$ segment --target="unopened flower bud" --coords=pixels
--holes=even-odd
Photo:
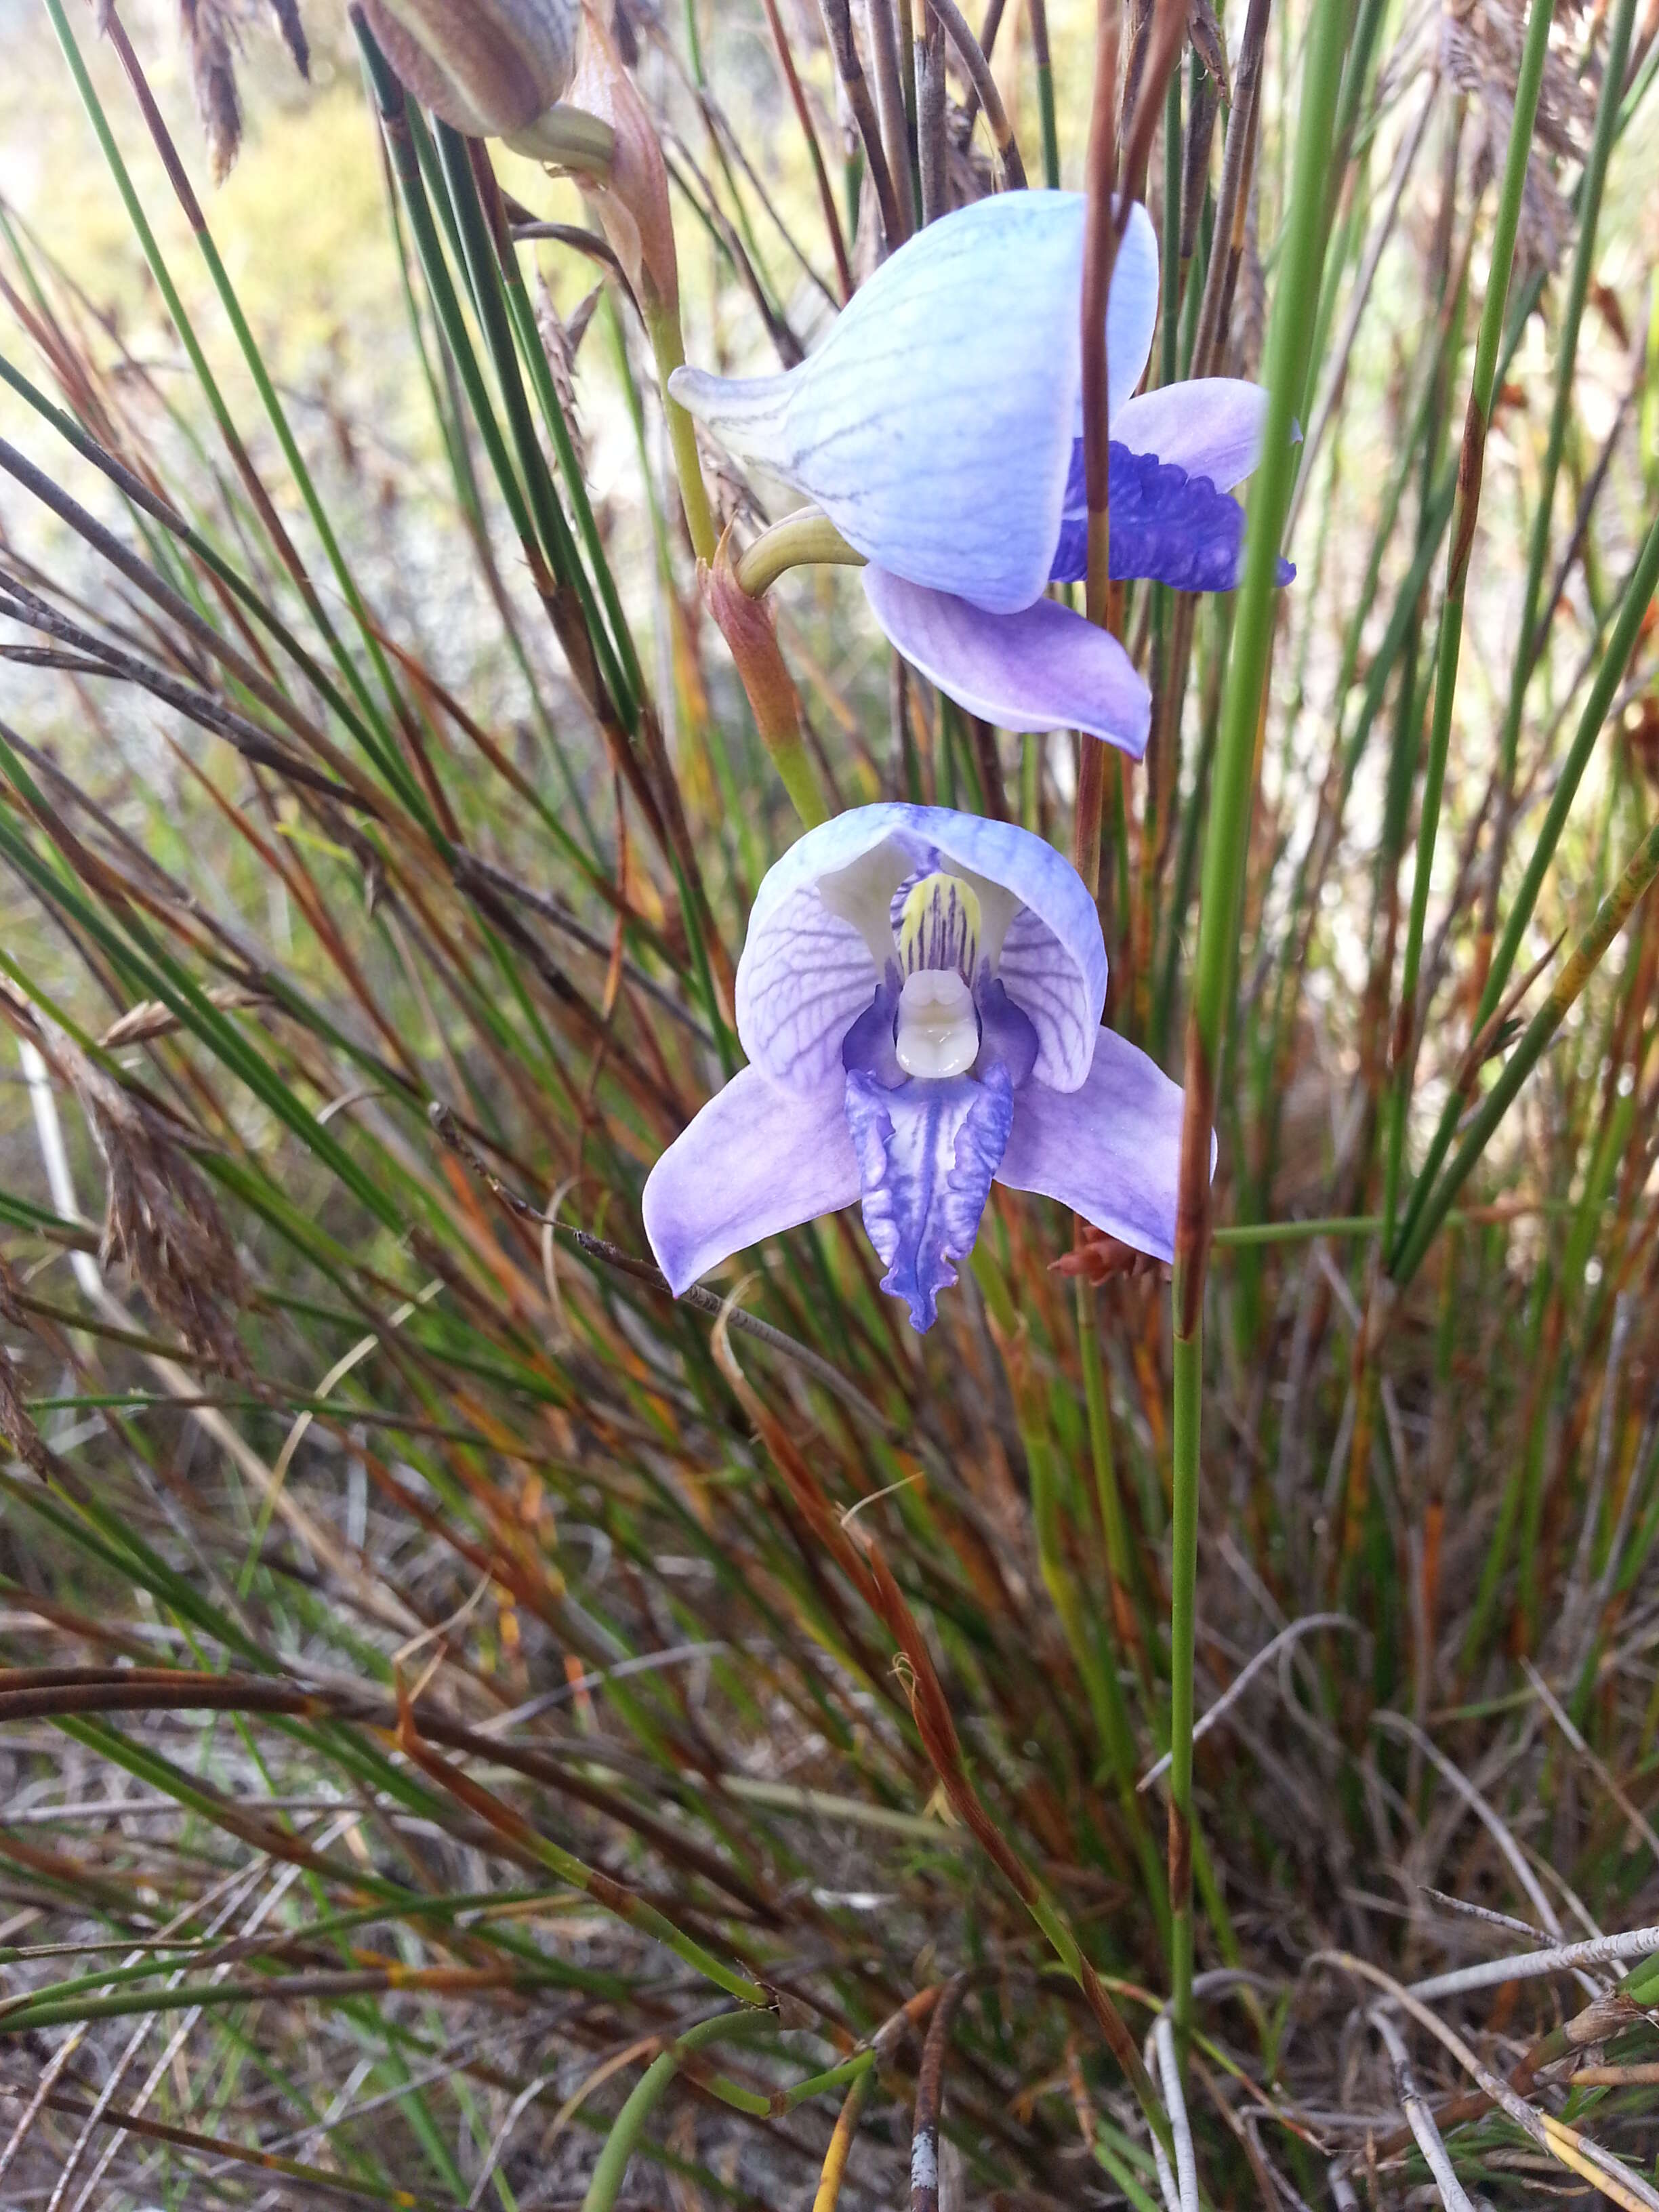
[[[678,268],[665,167],[656,131],[640,94],[597,10],[585,6],[579,62],[568,90],[569,106],[610,125],[615,139],[605,182],[593,184],[595,203],[603,229],[647,317],[664,316],[678,321]]]
[[[408,92],[444,121],[471,137],[511,137],[529,131],[564,96],[576,71],[580,0],[359,0],[374,36]]]

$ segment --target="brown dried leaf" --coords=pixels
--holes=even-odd
[[[1107,1233],[1079,1222],[1079,1240],[1074,1249],[1052,1263],[1051,1272],[1066,1277],[1082,1277],[1097,1287],[1114,1279],[1137,1279],[1146,1276],[1163,1277],[1170,1273],[1166,1263],[1126,1243]]]
[[[1229,106],[1232,97],[1224,29],[1210,0],[1189,0],[1188,33],[1190,42]]]

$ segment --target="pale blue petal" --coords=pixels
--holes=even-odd
[[[996,1178],[1010,1188],[1043,1194],[1072,1208],[1094,1225],[1135,1248],[1167,1261],[1173,1259],[1183,1105],[1183,1092],[1148,1056],[1107,1029],[1098,1034],[1089,1076],[1081,1087],[1064,1095],[1037,1082],[1028,1084],[1016,1096],[1013,1124]]]
[[[826,908],[816,889],[821,877],[842,872],[890,838],[921,870],[952,863],[1007,890],[1028,911],[1014,919],[1003,951],[1002,970],[1011,996],[1036,1028],[1036,1078],[1058,1088],[1074,1088],[1085,1079],[1104,1000],[1108,968],[1096,905],[1069,862],[1049,845],[1017,826],[939,808],[890,803],[850,810],[803,836],[769,872],[757,894],[736,981],[738,1036],[750,1059],[780,1084],[813,1091],[838,1073],[846,1032],[869,1006],[881,975],[859,929]]]
[[[860,1194],[860,1175],[846,1122],[842,1079],[807,1096],[780,1090],[752,1066],[742,1071],[706,1105],[654,1166],[644,1188],[643,1214],[647,1235],[658,1263],[677,1296],[708,1269],[765,1237],[851,1204]]]
[[[1215,378],[1178,382],[1131,398],[1112,422],[1112,436],[1134,453],[1155,453],[1160,461],[1180,467],[1190,476],[1207,477],[1218,491],[1228,491],[1253,471],[1258,462],[1269,396],[1262,386],[1238,380]]]
[[[993,1066],[1002,1066],[1016,1091],[1031,1078],[1037,1056],[1038,1041],[1035,1023],[1010,998],[1000,975],[983,981],[975,996],[981,1024],[981,1051],[972,1073],[983,1079]]]
[[[880,846],[902,823],[902,808],[875,806],[849,810],[802,836],[765,875],[757,893],[736,979],[735,1009],[738,1034],[748,1059],[781,1085],[809,1091],[841,1082],[842,1038],[867,1007],[882,975],[865,936],[853,921],[830,910],[818,893],[820,878],[844,872]]]
[[[884,631],[905,658],[966,710],[1003,728],[1028,733],[1074,726],[1119,746],[1138,760],[1145,751],[1150,727],[1150,693],[1118,640],[1066,607],[1042,597],[1011,615],[990,613],[957,596],[908,582],[878,565],[862,571],[866,594]]]
[[[1077,193],[1003,193],[970,204],[923,228],[863,284],[809,360],[785,376],[736,381],[682,368],[670,379],[672,396],[733,450],[771,470],[816,501],[858,551],[915,583],[954,592],[991,611],[1014,611],[1041,595],[1056,538],[1080,388],[1079,304],[1084,202]],[[1118,251],[1108,309],[1109,408],[1124,404],[1142,374],[1156,319],[1158,276],[1157,242],[1144,208],[1135,207]]]
[[[925,825],[924,833],[941,857],[1007,888],[1020,904],[1004,941],[999,968],[1011,1000],[1030,1021],[1037,1035],[1035,1079],[1060,1089],[1075,1088],[1086,1076],[1105,1000],[1107,957],[1095,902],[1068,860],[1043,840],[1014,824],[941,809],[907,809]]]
[[[1135,203],[1114,257],[1108,309],[1108,413],[1112,435],[1121,435],[1118,424],[1145,373],[1158,319],[1160,279],[1158,240],[1145,204]]]
[[[935,1320],[937,1295],[958,1279],[951,1263],[971,1252],[991,1183],[1007,1139],[1015,1102],[1006,1070],[998,1065],[980,1082],[965,1077],[943,1081],[914,1081],[890,1090],[856,1070],[847,1077],[845,1110],[863,1180],[863,1219],[872,1245],[887,1269],[881,1287],[907,1302],[914,1328],[925,1332]]]

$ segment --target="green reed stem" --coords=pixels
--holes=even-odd
[[[1346,0],[1319,0],[1308,34],[1292,180],[1266,356],[1268,406],[1261,463],[1249,491],[1245,559],[1221,712],[1210,821],[1205,847],[1199,947],[1187,1053],[1187,1100],[1176,1255],[1174,1376],[1174,1549],[1171,1570],[1171,1765],[1170,1803],[1172,2001],[1183,2036],[1190,2027],[1193,1968],[1191,1797],[1195,1581],[1202,1379],[1202,1295],[1208,1238],[1210,1150],[1231,1000],[1254,799],[1258,728],[1275,625],[1275,568],[1295,475],[1292,423],[1306,382],[1324,257],[1331,148],[1349,19]]]
[[[625,2101],[604,2143],[583,2201],[582,2212],[612,2212],[631,2157],[650,2118],[676,2076],[686,2057],[716,2041],[746,2037],[778,2026],[774,2014],[763,2011],[725,2013],[692,2027],[667,2047],[653,2062]]]
[[[1521,726],[1528,683],[1537,656],[1536,629],[1555,495],[1570,416],[1574,407],[1577,356],[1583,316],[1594,270],[1599,219],[1608,164],[1619,124],[1623,82],[1634,15],[1634,0],[1616,0],[1613,7],[1600,102],[1577,198],[1577,231],[1573,261],[1555,340],[1555,384],[1543,462],[1534,512],[1522,613],[1500,744],[1502,817],[1497,833],[1500,869],[1507,836]],[[1478,1020],[1484,1020],[1496,1005],[1504,978],[1495,970],[1489,977]]]
[[[463,137],[440,120],[434,128],[439,165],[458,223],[470,281],[543,549],[555,576],[574,586],[580,599],[588,634],[600,662],[606,686],[625,719],[630,715],[633,700],[614,644],[599,617],[599,611],[539,443],[519,368],[502,275]]]
[[[1559,772],[1552,799],[1497,951],[1480,1019],[1486,1020],[1498,1003],[1494,994],[1510,972],[1581,781],[1610,708],[1638,644],[1659,579],[1659,517],[1655,517],[1621,596],[1619,614],[1583,707],[1573,743]],[[1443,1216],[1449,1197],[1431,1206],[1432,1181],[1449,1152],[1468,1098],[1455,1086],[1417,1179],[1388,1267],[1398,1282],[1408,1280],[1428,1248],[1420,1229],[1431,1212]]]
[[[241,440],[142,204],[59,0],[45,1],[73,82],[147,264],[227,449],[235,459],[246,459]],[[306,592],[307,605],[343,677],[376,732],[373,740],[355,716],[348,718],[385,779],[421,819],[428,816],[425,799],[398,757],[389,728],[314,592]],[[197,236],[234,325],[269,407],[282,412],[210,239],[203,228]],[[368,620],[343,567],[343,557],[323,515],[319,527],[349,602],[362,623]],[[289,460],[309,505],[317,496],[295,448]],[[284,417],[281,422],[286,453],[293,444]],[[388,670],[383,678],[392,692]]]
[[[1517,233],[1553,12],[1552,0],[1532,0],[1516,90],[1463,434],[1437,658],[1433,715],[1420,811],[1413,884],[1403,968],[1389,1107],[1384,1243],[1392,1243],[1395,1200],[1411,1091],[1409,1057],[1423,942],[1457,682],[1468,572],[1481,491],[1486,444]]]
[[[1057,191],[1061,181],[1057,131],[1054,82],[1048,27],[1046,0],[1028,0],[1027,12],[1039,106],[1045,186]]]
[[[1619,880],[1601,902],[1589,928],[1583,933],[1547,998],[1507,1059],[1501,1075],[1482,1103],[1454,1160],[1424,1211],[1396,1272],[1401,1282],[1409,1280],[1448,1212],[1451,1200],[1480,1158],[1488,1139],[1618,934],[1659,873],[1659,823],[1656,823],[1640,845]],[[1658,522],[1649,543],[1659,540]]]
[[[713,513],[702,473],[693,419],[668,393],[671,374],[684,362],[684,338],[678,314],[656,302],[644,305],[645,321],[657,369],[683,510],[693,549],[699,561],[713,562],[718,539]]]
[[[1617,0],[1609,36],[1609,49],[1591,146],[1573,203],[1580,228],[1557,344],[1557,377],[1543,471],[1529,542],[1528,577],[1500,744],[1500,817],[1497,835],[1499,868],[1506,844],[1520,728],[1529,678],[1538,655],[1538,600],[1548,546],[1554,492],[1572,400],[1578,335],[1594,264],[1595,237],[1608,161],[1623,122],[1620,97],[1632,16],[1631,0]],[[1550,811],[1488,970],[1474,1027],[1478,1030],[1500,1002],[1557,841],[1607,708],[1604,702],[1585,735],[1592,706],[1607,677],[1607,702],[1621,678],[1635,640],[1618,653],[1610,643],[1572,750],[1561,773]],[[1454,1089],[1413,1185],[1405,1219],[1389,1255],[1390,1271],[1395,1273],[1455,1135],[1463,1101]],[[1500,376],[1518,337],[1512,322]],[[1535,296],[1536,278],[1522,304],[1525,313]]]

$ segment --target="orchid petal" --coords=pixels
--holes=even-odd
[[[1015,1106],[1007,1070],[998,1066],[981,1082],[966,1079],[908,1082],[891,1091],[856,1070],[846,1078],[845,1114],[863,1177],[863,1217],[866,1232],[887,1270],[881,1287],[907,1302],[914,1328],[925,1332],[935,1320],[937,1293],[957,1280],[951,1262],[971,1252],[995,1170],[1004,1152]]]
[[[643,1211],[647,1235],[659,1264],[677,1297],[708,1268],[762,1239],[851,1204],[860,1194],[860,1172],[846,1124],[842,1080],[806,1096],[781,1090],[751,1066],[738,1073],[702,1109],[658,1161],[645,1185]]]
[[[977,201],[926,227],[866,280],[809,360],[784,376],[736,381],[682,368],[670,380],[672,397],[741,455],[769,469],[813,500],[856,550],[917,584],[957,593],[992,611],[1015,611],[1042,593],[1056,537],[1081,382],[1079,315],[1085,201],[1078,194],[1016,191]],[[1157,241],[1145,209],[1136,205],[1117,252],[1108,308],[1109,409],[1126,402],[1143,371],[1158,312]]]
[[[942,809],[891,803],[853,809],[803,836],[769,872],[757,893],[736,982],[738,1034],[750,1060],[781,1085],[814,1091],[839,1072],[843,1039],[883,979],[854,923],[829,911],[817,888],[821,878],[848,870],[890,839],[907,852],[916,873],[950,865],[1003,888],[1024,908],[1009,927],[1000,963],[1012,996],[1034,1024],[1038,1042],[1035,1075],[1060,1089],[1073,1089],[1085,1079],[1103,1004],[1108,967],[1095,903],[1068,861],[1045,842],[1017,826]]]
[[[1254,471],[1258,463],[1269,397],[1263,387],[1238,379],[1207,378],[1170,384],[1130,399],[1110,425],[1114,438],[1134,453],[1154,453],[1161,462],[1179,466],[1190,476],[1207,477],[1218,491],[1227,492]]]
[[[1157,234],[1145,205],[1138,202],[1131,207],[1129,219],[1114,252],[1107,318],[1108,417],[1113,435],[1118,434],[1119,416],[1133,404],[1131,398],[1145,374],[1158,319],[1160,281],[1159,248]]]
[[[1238,500],[1216,489],[1212,481],[1149,453],[1133,453],[1115,440],[1109,447],[1109,575],[1115,580],[1147,578],[1187,592],[1231,591],[1239,579],[1245,516]],[[1051,571],[1053,581],[1078,581],[1087,574],[1088,520],[1086,511],[1070,509],[1066,510]],[[1288,561],[1278,562],[1277,581],[1288,584],[1296,572]]]
[[[1138,759],[1145,750],[1150,727],[1150,693],[1117,639],[1060,604],[1040,597],[1013,614],[990,614],[956,595],[910,582],[873,564],[862,572],[866,594],[884,633],[908,660],[968,711],[1010,731],[1031,732],[1072,726],[1115,744]]]
[[[1097,1228],[1165,1261],[1173,1260],[1183,1107],[1183,1092],[1144,1054],[1109,1030],[1099,1031],[1087,1080],[1066,1095],[1034,1081],[1018,1094],[1013,1125],[996,1177],[1009,1188],[1043,1194],[1073,1209]]]

